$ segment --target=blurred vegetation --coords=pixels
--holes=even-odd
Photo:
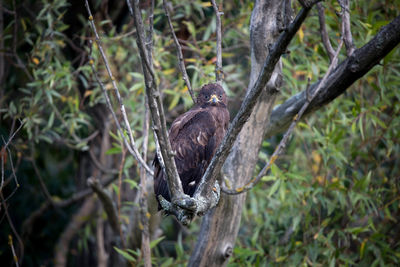
[[[229,266],[304,265],[328,266],[347,265],[400,266],[400,91],[400,50],[395,48],[382,62],[336,100],[301,122],[284,156],[279,159],[263,182],[249,192],[236,245]],[[60,0],[4,0],[2,12],[4,19],[0,60],[6,64],[4,75],[0,79],[0,121],[1,149],[12,132],[23,122],[23,128],[13,139],[8,151],[0,151],[5,163],[5,183],[2,190],[13,223],[25,247],[24,266],[52,266],[55,246],[68,223],[82,205],[83,199],[62,208],[47,209],[31,225],[27,220],[48,200],[59,202],[86,188],[86,179],[96,173],[89,159],[89,153],[107,157],[107,168],[121,171],[116,180],[109,188],[118,204],[121,224],[129,224],[131,210],[139,205],[135,201],[139,172],[134,159],[126,153],[114,125],[109,128],[104,127],[108,115],[104,99],[88,64],[88,53],[94,58],[96,67],[107,89],[112,88],[96,46],[89,42],[93,35],[88,25],[83,2]],[[118,82],[139,147],[143,140],[142,131],[145,111],[144,84],[135,40],[134,27],[124,4],[93,0],[90,5],[114,75]],[[194,1],[187,3],[171,1],[170,10],[177,35],[182,41],[184,57],[193,88],[198,89],[202,84],[214,81],[215,44],[215,18],[210,2]],[[223,60],[226,90],[230,99],[230,111],[234,116],[244,95],[250,71],[249,48],[249,24],[253,2],[245,0],[234,0],[223,3]],[[313,82],[322,77],[330,64],[320,39],[317,13],[314,9],[289,47],[290,53],[283,57],[284,83],[278,103],[307,87],[307,76]],[[175,49],[162,8],[162,2],[158,1],[155,9],[154,62],[169,123],[193,104],[179,71]],[[180,228],[172,217],[162,219],[160,227],[164,232],[152,242],[153,263],[162,266],[184,266],[190,256],[199,228],[199,218],[188,228]],[[372,38],[380,28],[399,14],[400,1],[375,1],[352,1],[350,10],[353,36],[356,46],[360,47]],[[95,262],[97,216],[90,216],[70,244],[69,266],[91,265]],[[5,241],[11,235],[17,248],[18,242],[2,207],[0,211],[0,262],[12,263],[11,247]],[[340,29],[339,7],[336,1],[324,1],[328,31],[333,46],[337,47]],[[279,140],[280,135],[264,141],[260,156],[260,169]],[[134,262],[140,260],[140,248],[125,249],[117,246],[109,249]],[[148,163],[153,158],[155,146],[150,134]],[[144,19],[148,16],[148,0],[141,3]],[[109,143],[104,154],[99,150],[105,135]],[[106,214],[101,214],[108,228]],[[41,180],[50,194],[45,193]],[[339,58],[345,59],[344,49]],[[293,9],[300,9],[296,1]]]

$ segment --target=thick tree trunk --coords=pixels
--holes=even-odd
[[[234,245],[240,224],[242,210],[242,206],[246,198],[246,194],[242,194],[237,196],[232,196],[222,195],[220,202],[217,207],[207,214],[203,219],[198,240],[188,266],[222,266],[227,264],[229,258],[232,254]],[[245,183],[249,177],[251,177],[258,158],[258,152],[264,136],[264,131],[268,123],[269,117],[275,98],[275,94],[271,95],[266,93],[267,89],[260,97],[258,102],[251,116],[243,128],[223,168],[224,173],[234,185],[240,185]],[[279,35],[279,31],[283,26],[285,20],[287,23],[286,15],[290,8],[289,1],[274,0],[272,1],[263,0],[256,2],[252,13],[250,29],[251,31],[251,57],[252,61],[250,81],[248,89],[252,87],[256,81],[264,62],[268,54],[268,49],[269,45],[274,43]],[[277,90],[267,90],[277,92],[281,82],[281,69],[279,63],[267,86]]]

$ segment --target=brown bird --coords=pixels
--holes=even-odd
[[[211,160],[222,140],[226,132],[229,122],[229,113],[227,107],[227,98],[223,88],[219,84],[211,83],[202,87],[197,97],[196,103],[191,109],[174,120],[169,131],[169,138],[172,149],[175,153],[175,160],[178,172],[181,180],[184,193],[193,196],[197,187]],[[153,162],[154,166],[154,190],[157,200],[159,195],[162,195],[166,200],[170,201],[170,195],[166,179],[166,175],[163,171],[156,156]],[[159,210],[162,208],[159,203]]]

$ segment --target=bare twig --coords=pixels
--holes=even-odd
[[[319,92],[322,87],[324,87],[326,81],[328,77],[335,67],[337,63],[339,53],[343,43],[342,39],[336,51],[332,61],[326,73],[313,93],[309,97],[293,120],[291,124],[286,132],[284,136],[270,158],[269,162],[265,165],[258,175],[249,182],[245,186],[234,189],[227,189],[223,188],[222,191],[227,194],[233,195],[242,193],[248,191],[254,187],[269,170],[271,166],[276,160],[284,150],[295,127],[307,108],[315,97]],[[306,89],[309,90],[309,88]]]
[[[326,28],[325,19],[324,7],[322,3],[317,3],[318,14],[320,27],[320,31],[321,37],[323,44],[331,62],[334,56],[335,52],[331,44],[328,33]]]
[[[19,255],[14,255],[14,261],[18,263],[19,264],[21,264],[23,259],[24,253],[24,245],[21,238],[16,229],[8,211],[8,207],[5,201],[2,191],[0,191],[0,198],[2,206],[3,206],[4,212],[10,227],[12,231],[18,242],[19,248]]]
[[[13,242],[12,235],[9,235],[8,237],[9,241],[8,243],[11,249],[13,255],[13,259],[16,266],[19,267],[18,256],[17,258],[16,252],[14,248]]]
[[[355,46],[353,40],[351,30],[350,16],[349,7],[349,0],[338,0],[339,3],[341,7],[341,15],[342,21],[341,26],[342,34],[347,52],[347,56],[351,56],[355,50]]]
[[[20,125],[15,131],[11,133],[9,138],[8,138],[7,142],[4,142],[4,138],[3,141],[4,145],[1,149],[0,151],[1,165],[1,177],[0,192],[2,191],[4,183],[4,168],[5,159],[7,152],[8,147],[12,140],[22,127],[24,124],[24,122],[20,121]],[[14,172],[13,171],[13,175],[16,181],[17,186],[18,186],[18,182]],[[10,161],[11,163],[12,165],[12,161]],[[13,166],[12,167],[13,169]]]
[[[120,165],[118,173],[118,190],[117,199],[118,221],[121,222],[121,210],[122,206],[121,201],[122,183],[122,176],[124,168],[126,157],[126,151],[123,146],[123,144],[121,144],[122,148],[121,158]],[[120,235],[122,241],[123,237],[122,229],[120,226]]]
[[[111,112],[116,123],[121,136],[123,139],[127,147],[129,152],[133,155],[140,165],[144,166],[151,175],[153,173],[151,169],[142,158],[139,152],[136,147],[131,127],[130,126],[124,105],[114,76],[113,75],[103,48],[100,37],[97,32],[96,28],[90,8],[87,0],[85,0],[85,4],[87,11],[89,15],[89,21],[92,29],[95,35],[95,39],[97,44],[104,63],[106,67],[109,76],[112,82],[113,88],[117,99],[119,104],[120,110],[122,114],[124,122],[130,140],[130,144],[126,138],[113,109],[107,93],[96,72],[95,72],[93,59],[90,61],[92,68],[94,71],[97,80],[105,96],[107,104]]]
[[[193,91],[191,85],[185,66],[182,50],[182,48],[176,36],[170,16],[168,9],[168,2],[165,0],[163,0],[163,5],[166,17],[167,17],[168,22],[171,33],[172,36],[177,50],[177,54],[179,65],[180,70],[189,92],[194,103],[196,102],[195,96]]]
[[[15,185],[16,186],[13,190],[5,199],[5,201],[8,201],[9,197],[10,199],[18,189],[20,185],[19,184],[18,179],[16,175],[17,170],[21,162],[22,158],[23,157],[19,156],[17,162],[16,167],[14,167],[14,162],[13,164],[12,156],[9,150],[9,148],[7,148],[7,149],[9,156],[11,170],[11,174],[9,176],[6,180],[3,186],[4,187],[8,185],[10,183],[11,179],[14,179]]]
[[[216,47],[216,66],[215,70],[216,76],[216,81],[219,82],[223,79],[222,60],[222,40],[221,21],[221,17],[220,17],[223,13],[224,12],[220,12],[216,3],[215,0],[211,0],[212,5],[215,13],[216,15],[216,34],[217,38]]]

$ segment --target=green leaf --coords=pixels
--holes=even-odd
[[[131,179],[125,179],[124,182],[128,183],[130,185],[130,189],[138,188],[138,186],[137,182]]]
[[[114,249],[121,255],[126,259],[129,261],[133,262],[137,262],[135,261],[137,260],[128,253],[123,250],[120,249],[114,246]]]
[[[118,154],[122,153],[121,147],[113,147],[111,148],[106,151],[106,155]]]
[[[267,196],[269,198],[277,191],[280,185],[281,181],[282,180],[276,180],[269,190],[269,192]]]
[[[165,236],[161,236],[161,237],[157,239],[150,242],[150,246],[151,250],[153,248],[164,239],[165,239]]]
[[[366,140],[365,139],[364,133],[362,120],[363,116],[360,116],[358,123],[359,129],[361,134],[362,140]]]

